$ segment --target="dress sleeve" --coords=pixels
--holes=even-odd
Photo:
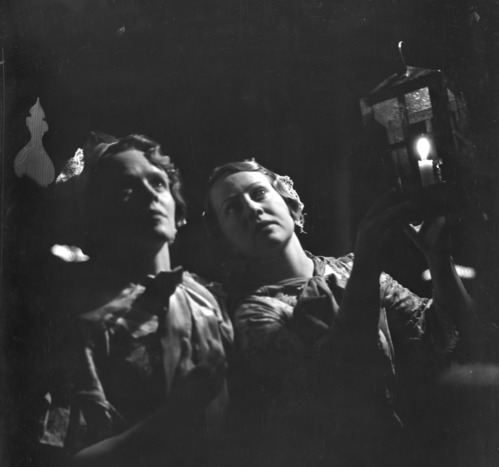
[[[227,295],[219,282],[209,281],[193,273],[189,273],[188,277],[190,277],[194,280],[194,284],[191,281],[191,285],[195,285],[198,292],[202,294],[207,300],[213,304],[215,315],[216,313],[222,343],[226,352],[230,354],[234,343],[234,332],[232,322],[229,316],[227,305]],[[198,286],[202,286],[203,289],[199,290]],[[209,292],[208,296],[206,296],[206,292]]]
[[[420,346],[424,343],[432,347],[434,351],[444,357],[455,348],[458,338],[456,326],[448,310],[439,305],[435,300],[420,297],[401,285],[387,274],[382,274],[380,281],[381,305],[386,310],[390,331],[394,339],[412,341]]]
[[[220,333],[225,350],[230,351],[234,343],[234,332],[232,322],[230,319],[227,307],[227,297],[222,288],[218,283],[210,283],[204,287],[212,294],[216,301],[219,309],[217,311],[219,314],[219,327]]]
[[[432,299],[420,297],[403,287],[388,275],[383,274],[381,278],[381,303],[386,313],[387,319],[395,350],[395,364],[398,376],[399,388],[403,388],[399,393],[402,404],[410,408],[414,400],[420,397],[424,387],[432,382],[451,362],[458,355],[454,352],[458,339],[457,330],[448,310],[442,307]]]
[[[252,374],[271,384],[279,384],[285,377],[303,381],[306,373],[308,357],[305,347],[298,335],[291,329],[292,323],[292,313],[287,313],[276,304],[274,305],[269,297],[249,296],[239,302],[234,315],[234,326],[238,352]]]

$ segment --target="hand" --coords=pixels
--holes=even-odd
[[[194,365],[192,361],[192,347],[189,339],[185,338],[182,341],[182,353],[175,380],[172,390],[172,396],[185,403],[197,405],[204,405],[208,403],[218,395],[224,384],[224,379],[227,367],[226,363],[225,354],[222,345],[219,341],[211,339],[207,340],[207,350],[205,355],[197,365]]]
[[[407,234],[421,251],[424,253],[428,261],[442,259],[447,259],[451,257],[450,235],[448,223],[445,217],[441,216],[424,222],[419,226],[414,226],[410,224],[404,228]]]
[[[170,396],[166,404],[146,418],[133,425],[125,431],[110,437],[81,450],[71,460],[71,467],[95,467],[148,465],[149,466],[178,464],[177,460],[169,462],[176,457],[180,446],[184,446],[186,442],[191,444],[199,422],[199,409],[212,400],[223,387],[226,364],[223,348],[219,341],[208,338],[205,356],[197,366],[192,363],[192,349],[189,339],[182,339],[181,359]]]
[[[402,201],[399,193],[392,191],[383,196],[374,204],[360,224],[358,229],[355,248],[355,265],[366,270],[381,272],[384,250],[397,229],[402,231],[403,225],[407,223],[411,215],[414,211],[414,207],[412,203],[406,201]]]

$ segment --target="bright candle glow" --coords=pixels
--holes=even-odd
[[[430,152],[431,146],[429,139],[425,137],[419,137],[416,143],[416,150],[422,160],[426,160]]]

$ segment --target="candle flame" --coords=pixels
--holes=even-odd
[[[431,146],[429,139],[423,136],[423,137],[418,138],[417,142],[416,143],[416,150],[422,160],[426,160],[427,159],[430,152]]]

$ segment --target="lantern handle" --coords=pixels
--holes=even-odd
[[[403,41],[399,41],[398,44],[398,48],[401,64],[400,70],[398,73],[399,76],[407,73],[407,66],[403,52],[403,47],[404,43]]]

